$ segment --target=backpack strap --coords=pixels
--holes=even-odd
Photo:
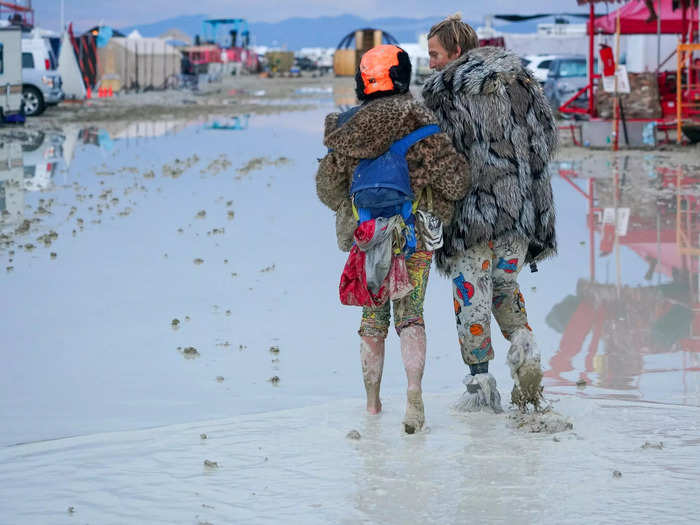
[[[433,211],[433,203],[432,188],[428,185],[423,188],[417,198],[413,203],[412,212],[415,213],[424,195],[426,196],[428,204],[428,211],[431,212]]]
[[[421,140],[429,136],[440,132],[440,127],[434,124],[432,125],[428,125],[421,127],[409,134],[393,143],[390,148],[393,152],[402,156],[405,156],[409,148]]]

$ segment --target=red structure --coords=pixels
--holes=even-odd
[[[257,71],[258,67],[258,57],[254,50],[248,48],[236,47],[225,49],[213,44],[189,46],[182,49],[182,52],[187,55],[191,63],[201,72],[206,71],[207,64],[230,63],[241,63],[244,67],[250,71]]]
[[[34,25],[34,11],[32,7],[32,0],[26,0],[22,1],[18,0],[14,2],[0,1],[0,19],[4,19],[9,21],[14,24],[21,25],[31,29]]]
[[[650,13],[645,1],[633,0],[605,16],[596,17],[595,3],[624,3],[626,0],[577,0],[578,5],[589,5],[589,20],[587,24],[587,30],[589,37],[589,55],[588,59],[589,75],[589,83],[560,107],[560,112],[586,114],[593,119],[596,115],[595,104],[595,84],[600,75],[595,73],[594,65],[595,53],[595,34],[615,34],[618,15],[620,20],[620,33],[625,35],[634,34],[659,34],[659,26],[656,21],[649,21]],[[659,9],[659,0],[654,0],[653,4],[658,11],[657,15],[660,19],[660,34],[679,34],[682,43],[690,41],[698,34],[698,9],[694,5],[695,0],[661,0],[661,8]],[[670,81],[665,76],[659,79],[662,107],[665,100],[675,98],[675,90],[669,93],[668,86],[673,86],[675,79]],[[588,91],[588,109],[570,107],[571,103]],[[673,10],[674,2],[678,5],[678,9]],[[675,117],[675,106],[673,110]]]
[[[628,3],[608,15],[595,18],[594,27],[596,33],[612,34],[616,33],[616,19],[619,10],[621,34],[657,34],[658,28],[657,21],[650,21],[650,14],[645,2],[636,0]],[[696,27],[697,22],[691,17],[692,7],[680,7],[674,11],[673,6],[673,0],[661,0],[661,9],[657,0],[652,0],[656,11],[656,16],[660,18],[661,34],[675,34],[682,35],[682,38],[686,38],[692,26]],[[579,4],[584,3],[579,0]]]

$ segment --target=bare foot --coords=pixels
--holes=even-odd
[[[417,431],[421,430],[425,422],[424,409],[422,398],[422,391],[410,390],[407,393],[407,402],[405,418],[403,422],[404,430],[407,434],[413,434]]]
[[[369,401],[368,399],[367,406],[367,412],[372,415],[376,415],[380,413],[382,409],[382,405],[381,401],[377,399],[376,401]]]

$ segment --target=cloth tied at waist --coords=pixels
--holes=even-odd
[[[414,288],[409,279],[404,257],[401,251],[405,237],[404,232],[405,225],[401,216],[397,215],[390,218],[381,217],[363,222],[357,228],[354,235],[355,243],[351,250],[341,277],[339,292],[341,304],[374,307],[383,305],[388,299],[397,300],[409,294]]]

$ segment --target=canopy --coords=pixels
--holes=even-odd
[[[620,24],[621,34],[657,34],[657,21],[647,22],[649,12],[644,1],[638,0],[632,0],[617,10],[595,19],[594,25],[596,33],[614,34],[616,30],[616,22],[618,11],[620,15]],[[687,33],[688,27],[692,19],[694,24],[697,24],[697,9],[688,8],[686,12],[687,21],[683,24],[683,8],[673,10],[673,0],[661,0],[661,8],[658,7],[658,0],[654,0],[654,6],[661,21],[661,34],[680,34]]]

